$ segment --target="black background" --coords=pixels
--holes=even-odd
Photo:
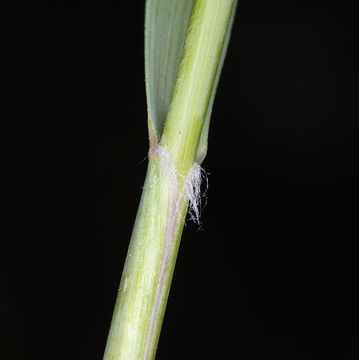
[[[354,56],[357,45],[357,14],[345,1],[333,5],[327,1],[243,1],[239,5],[229,50],[215,102],[210,132],[209,152],[203,166],[209,173],[208,203],[202,214],[202,229],[188,222],[184,233],[156,359],[240,358],[313,359],[333,353],[337,359],[353,359],[358,352],[358,154],[359,134],[357,98],[358,62]],[[3,68],[6,77],[3,120],[2,142],[2,171],[1,204],[2,210],[0,274],[1,359],[102,359],[117,289],[146,170],[147,139],[143,55],[144,2],[102,1],[81,3],[53,1],[49,2],[17,2],[16,8],[4,15],[8,23],[2,57],[6,64]]]

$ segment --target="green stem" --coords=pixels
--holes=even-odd
[[[188,201],[184,188],[191,169],[194,165],[199,141],[229,21],[234,5],[234,0],[195,0],[184,49],[180,63],[173,95],[162,136],[159,143],[151,119],[149,119],[150,139],[149,163],[144,187],[123,272],[104,357],[104,360],[144,360],[154,359],[184,223]]]

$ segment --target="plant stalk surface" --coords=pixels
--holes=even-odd
[[[164,315],[184,223],[188,206],[188,195],[192,185],[193,170],[198,171],[199,164],[203,159],[207,150],[199,147],[206,117],[216,83],[216,76],[221,59],[228,29],[235,9],[236,1],[228,0],[195,0],[193,5],[171,99],[164,125],[160,130],[150,113],[148,121],[150,144],[148,169],[124,267],[105,352],[104,360],[154,360]],[[147,1],[146,12],[151,4],[151,0]]]

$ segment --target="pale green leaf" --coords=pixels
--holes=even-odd
[[[209,101],[208,107],[204,123],[198,148],[197,153],[196,160],[200,165],[206,156],[207,152],[208,144],[208,136],[210,120],[214,100],[223,65],[227,51],[228,45],[236,11],[237,4],[237,0],[234,1],[234,6],[229,23],[225,39],[223,46],[221,55],[212,89],[211,95]]]
[[[150,125],[150,137],[154,130],[158,140],[160,139],[168,111],[176,79],[179,62],[181,57],[194,0],[147,0],[146,4],[145,25],[145,65],[146,87],[148,114]],[[151,124],[155,128],[151,130]]]

